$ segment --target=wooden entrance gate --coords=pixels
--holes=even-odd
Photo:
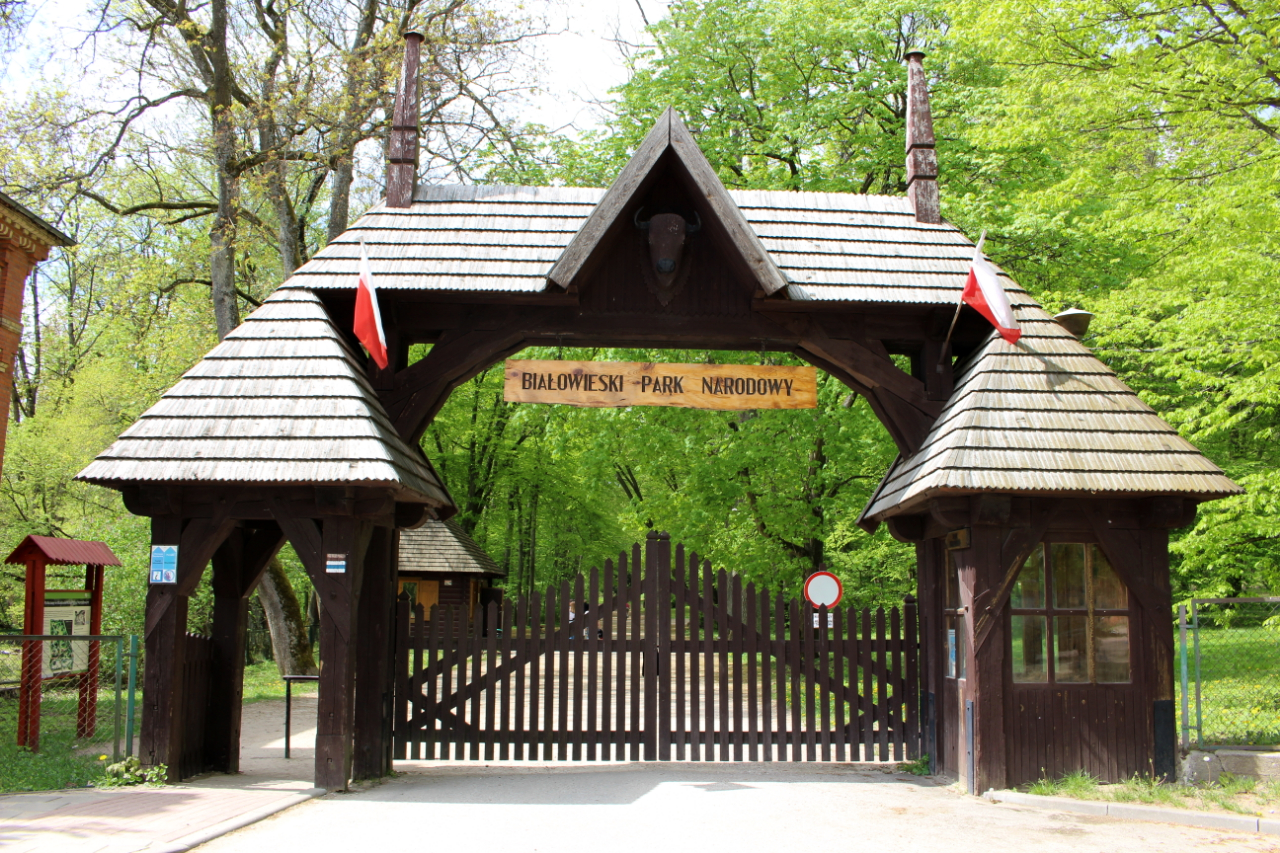
[[[470,620],[465,609],[432,607],[428,615],[403,596],[398,603],[394,753],[401,759],[791,761],[902,760],[920,755],[917,618],[914,601],[890,610],[815,609],[731,576],[659,534],[650,534],[643,555],[640,546],[558,588],[490,605]]]

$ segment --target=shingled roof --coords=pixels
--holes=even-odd
[[[359,361],[343,340],[314,293],[287,285],[278,290],[76,477],[111,487],[131,482],[297,483],[394,487],[400,500],[452,507],[452,501],[421,451],[401,439],[386,414]]]
[[[985,492],[1010,492],[1055,494],[1184,495],[1206,500],[1242,493],[1239,487],[1164,421],[1107,367],[1022,291],[1009,288],[1023,333],[1015,346],[995,334],[971,357],[957,378],[955,391],[917,453],[896,460],[861,516],[875,522],[909,510],[931,496]]]
[[[428,520],[420,527],[401,531],[399,550],[399,568],[401,572],[466,573],[504,577],[507,573],[454,521],[450,519],[445,521]]]
[[[297,271],[291,283],[317,289],[351,289],[356,278],[360,241],[365,242],[378,288],[390,289],[536,293],[548,290],[548,273],[606,192],[599,189],[499,186],[438,186],[420,188],[411,207],[397,209],[378,204]],[[791,299],[880,303],[954,304],[966,278],[974,245],[953,225],[918,223],[907,198],[831,193],[730,190],[729,194],[787,279],[786,295]]]

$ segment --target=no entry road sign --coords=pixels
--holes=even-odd
[[[836,606],[842,598],[843,592],[842,582],[833,574],[826,571],[819,571],[809,576],[804,585],[804,595],[811,605],[817,608],[825,605],[829,608]]]

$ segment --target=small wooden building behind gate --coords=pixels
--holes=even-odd
[[[466,610],[468,622],[474,621],[478,607],[495,580],[506,577],[506,571],[453,519],[428,519],[420,527],[400,532],[397,593],[407,594],[411,603],[423,607],[424,613],[429,614],[433,605]]]
[[[180,686],[187,601],[213,561],[216,697],[239,697],[245,604],[269,557],[289,538],[323,600],[317,784],[334,789],[391,770],[395,547],[402,531],[455,511],[418,442],[454,387],[530,345],[786,351],[822,368],[867,400],[900,452],[860,521],[915,545],[919,570],[922,724],[945,769],[979,792],[1077,768],[1113,780],[1136,773],[1173,774],[1175,745],[1169,530],[1192,523],[1198,503],[1241,492],[1010,277],[1000,273],[1024,335],[1011,345],[970,309],[947,335],[975,250],[972,240],[940,217],[934,142],[922,53],[907,54],[906,196],[727,190],[680,117],[668,109],[609,188],[417,186],[418,35],[410,33],[388,148],[387,197],[302,267],[79,476],[121,491],[130,511],[152,517],[152,544],[179,546],[177,584],[152,586],[148,598],[142,758],[175,769],[188,716]],[[380,370],[359,351],[351,331],[362,243],[377,282],[390,363]],[[681,259],[656,258],[644,216],[686,221]],[[239,737],[234,709],[207,716],[228,768]],[[426,357],[408,363],[414,344],[430,344]]]

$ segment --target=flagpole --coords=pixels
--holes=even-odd
[[[940,357],[937,364],[940,367],[945,361],[948,354],[950,341],[962,309],[964,304],[963,295],[958,301],[957,307],[952,320],[947,334],[940,352]],[[975,248],[975,257],[981,252],[985,239],[986,230],[984,229]]]

